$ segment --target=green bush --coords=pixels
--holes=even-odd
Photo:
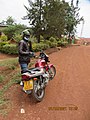
[[[40,37],[40,42],[44,42],[44,38],[41,34]]]
[[[13,37],[17,43],[18,42],[22,39],[22,36],[19,34],[15,34],[15,36]]]
[[[57,47],[62,46],[62,41],[58,41],[57,43]]]
[[[57,37],[56,40],[57,42],[61,40],[61,39]]]
[[[31,42],[33,43],[37,43],[37,41],[36,37],[35,37],[31,35],[30,38]]]
[[[4,44],[0,47],[0,51],[7,54],[18,54],[18,49],[16,44],[6,44],[2,43]],[[33,47],[33,51],[38,52],[36,51],[45,50],[50,47],[48,46],[50,45],[43,43],[35,43],[31,46]]]
[[[32,47],[33,47],[33,51],[38,52],[36,51],[44,50],[50,47],[48,46],[50,45],[39,43],[35,44],[33,44]]]
[[[59,46],[63,47],[67,47],[65,46],[69,43],[68,42],[60,41],[57,42],[57,47],[61,47]]]
[[[0,46],[4,46],[5,45],[10,43],[8,42],[0,42]]]
[[[8,54],[18,54],[18,50],[17,52],[18,48],[17,50],[17,45],[13,44],[7,44],[3,46],[2,49],[0,49],[1,52]]]
[[[44,41],[46,40],[42,41],[41,43],[33,43],[32,41],[32,45],[33,51],[35,51],[36,52],[41,50],[45,50],[49,48],[53,48],[57,46],[57,43],[54,39],[54,42],[52,42],[48,40]],[[8,54],[18,54],[18,51],[17,44],[11,44],[7,42],[0,42],[0,52],[2,52]]]
[[[46,39],[45,44],[49,45],[50,48],[53,48],[57,46],[57,42],[52,42],[47,40]]]
[[[49,40],[51,42],[55,42],[53,43],[57,42],[55,38],[54,37],[50,37]]]
[[[7,41],[8,39],[6,35],[2,35],[0,38],[0,41]]]
[[[0,42],[0,52],[3,52],[3,46],[10,43],[6,42]]]

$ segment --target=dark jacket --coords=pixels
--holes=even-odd
[[[19,56],[19,63],[29,63],[30,61],[30,51],[32,51],[32,46],[30,41],[28,46],[28,42],[24,41],[26,40],[21,40],[19,43],[19,47],[18,45],[19,49],[18,48]]]

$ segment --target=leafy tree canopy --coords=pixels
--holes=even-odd
[[[75,29],[77,25],[78,24],[79,24],[81,20],[83,20],[82,16],[81,19],[79,15],[79,10],[80,10],[78,6],[79,0],[76,1],[76,5],[74,7],[73,0],[71,0],[71,5],[69,5],[69,3],[64,0],[60,1],[62,0],[36,0],[33,2],[32,0],[28,0],[29,6],[30,7],[24,6],[26,8],[27,12],[27,15],[23,18],[25,19],[29,19],[29,22],[32,27],[34,31],[34,33],[36,36],[38,40],[39,43],[40,41],[40,35],[42,35],[46,37],[48,37],[54,36],[60,37],[62,33],[63,34],[65,33],[69,35],[73,33],[75,33]]]

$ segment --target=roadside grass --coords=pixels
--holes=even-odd
[[[0,67],[3,66],[4,67],[8,67],[8,69],[13,69],[11,70],[15,69],[18,64],[18,58],[8,58],[10,59],[5,59],[0,61]]]
[[[0,114],[5,115],[7,115],[9,108],[10,104],[10,100],[6,98],[4,94],[5,94],[5,93],[9,88],[11,86],[19,80],[20,82],[20,74],[18,66],[18,59],[16,58],[11,58],[9,59],[1,60],[0,63],[0,69],[1,67],[0,72],[0,87],[1,85],[0,94]]]
[[[4,115],[3,116],[7,115],[11,107],[11,103],[10,99],[7,99],[6,95],[5,97],[5,92],[14,84],[16,84],[20,82],[21,81],[20,76],[21,76],[19,72],[19,69],[14,70],[16,71],[10,73],[10,77],[8,83],[6,83],[0,91],[0,114]]]
[[[18,58],[10,58],[8,59],[0,60],[0,83],[2,83],[2,85],[5,80],[6,82],[6,79],[8,76],[12,71],[13,70],[15,70],[17,68],[18,64]]]
[[[2,87],[0,89],[0,114],[4,115],[3,116],[7,115],[11,107],[11,103],[10,99],[7,99],[5,95],[5,92],[8,91],[8,90],[11,86],[15,84],[19,84],[21,80],[21,76],[20,69],[18,65],[18,59],[16,58],[9,58],[11,59],[7,59],[0,61],[0,68],[1,66],[0,73],[0,84]],[[29,64],[29,68],[30,67],[34,64],[34,60]],[[4,67],[4,72],[3,70]]]
[[[0,83],[2,83],[4,79],[4,76],[0,75]]]

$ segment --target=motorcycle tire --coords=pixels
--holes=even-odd
[[[56,73],[56,68],[53,66],[49,68],[50,80],[51,80],[55,77]],[[51,75],[52,74],[54,75]]]
[[[34,83],[34,87],[32,93],[33,96],[37,102],[41,102],[43,99],[45,95],[45,88],[40,89],[42,88],[38,89],[37,86],[37,82],[39,82],[39,80],[35,80]],[[39,90],[36,90],[37,89]]]

